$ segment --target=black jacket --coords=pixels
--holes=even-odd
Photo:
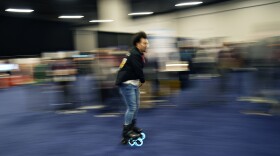
[[[134,80],[139,79],[141,83],[144,83],[145,81],[143,70],[144,64],[144,55],[135,47],[131,49],[130,52],[127,57],[123,59],[121,65],[120,63],[120,68],[117,75],[116,83],[114,84],[119,85],[122,83],[128,80]]]

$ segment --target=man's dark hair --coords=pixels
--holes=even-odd
[[[132,38],[132,42],[135,47],[137,43],[140,42],[141,38],[147,39],[147,36],[145,32],[141,31],[139,32],[137,32]]]

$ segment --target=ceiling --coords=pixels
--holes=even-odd
[[[88,22],[94,19],[98,19],[98,9],[97,4],[98,0],[0,0],[0,15],[4,16],[19,17],[31,18],[48,20],[57,21],[65,21],[70,22],[76,25],[84,25],[93,24]],[[175,7],[174,5],[180,2],[185,2],[189,0],[127,0],[129,4],[131,12],[150,11],[155,12],[151,16],[177,11],[179,10],[210,5],[226,1],[230,0],[202,0],[203,4],[197,6],[187,7]],[[29,8],[35,10],[32,14],[24,14],[5,12],[6,8]],[[85,17],[81,19],[59,19],[58,16],[63,15],[74,15],[73,14],[82,15]],[[143,16],[136,18],[145,18]]]

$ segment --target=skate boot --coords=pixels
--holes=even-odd
[[[142,140],[144,140],[146,136],[145,133],[144,133],[142,128],[136,127],[136,119],[133,119],[132,122],[131,126],[132,124],[132,130],[138,134],[142,135],[140,136]]]
[[[121,143],[123,144],[127,144],[127,143],[131,146],[137,145],[135,146],[141,146],[143,144],[143,140],[141,139],[141,135],[137,133],[136,133],[132,130],[132,126],[131,124],[129,125],[124,125],[123,128],[122,136],[123,136]]]

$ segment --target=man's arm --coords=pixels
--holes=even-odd
[[[132,55],[134,54],[130,55],[131,59],[131,63],[134,71],[137,76],[140,80],[141,83],[144,83],[145,81],[143,70],[142,68],[143,66],[142,58],[137,55]]]

